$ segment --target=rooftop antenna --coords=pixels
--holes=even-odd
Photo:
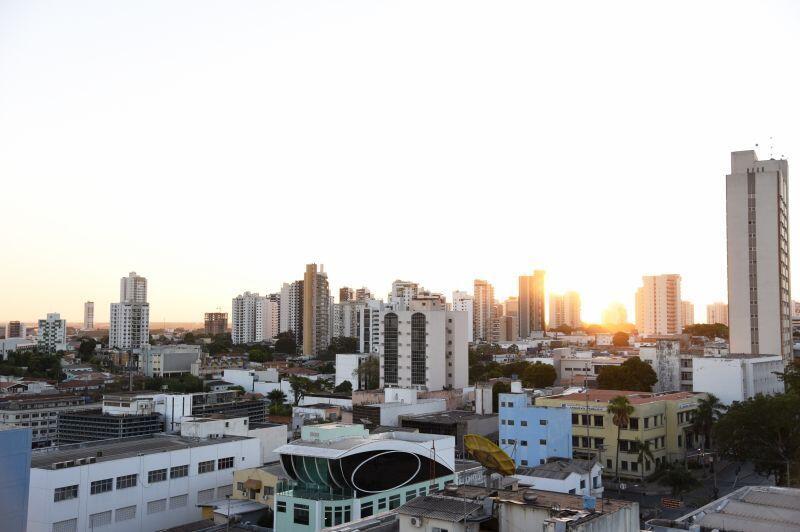
[[[770,137],[769,156],[770,159],[773,159],[774,141],[774,137]]]

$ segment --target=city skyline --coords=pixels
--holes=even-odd
[[[37,9],[25,1],[5,4],[0,29],[7,54],[0,69],[0,174],[20,192],[4,208],[4,217],[24,231],[19,250],[4,263],[0,284],[0,319],[33,322],[53,311],[78,324],[85,300],[95,301],[95,321],[105,324],[121,273],[136,270],[151,280],[151,321],[202,321],[203,313],[221,307],[230,313],[230,298],[245,291],[272,293],[296,279],[306,263],[325,263],[334,295],[341,286],[366,286],[383,299],[393,279],[411,279],[440,294],[469,289],[477,277],[493,284],[498,301],[517,293],[517,277],[538,268],[547,271],[546,292],[579,292],[585,321],[598,322],[606,305],[619,300],[633,317],[635,290],[643,275],[680,274],[684,296],[698,308],[726,298],[725,177],[730,171],[730,152],[760,146],[758,156],[800,160],[800,102],[793,96],[800,75],[792,50],[800,49],[800,5],[791,2],[691,4],[692,13],[625,2],[608,7],[586,2],[578,18],[569,6],[510,3],[488,10],[474,2],[440,2],[419,10],[379,2],[293,5],[244,2],[222,8],[209,2],[159,4],[143,2],[122,11],[89,1]],[[406,234],[419,234],[413,252],[397,253],[380,245],[389,219]],[[442,223],[391,204],[401,182],[420,204],[439,207]],[[464,205],[490,213],[509,229],[502,232],[470,215],[443,218]],[[757,65],[759,72],[779,72],[782,83],[767,85],[759,75],[739,75],[743,65]],[[348,237],[354,228],[371,247],[367,261]],[[148,24],[148,40],[141,40],[140,24]],[[790,179],[790,205],[799,200]],[[486,244],[488,252],[475,253],[476,242]]]

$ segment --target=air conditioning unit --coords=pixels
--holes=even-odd
[[[421,528],[423,526],[421,517],[411,517],[410,520],[411,525],[415,527]]]

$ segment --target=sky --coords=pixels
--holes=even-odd
[[[383,298],[396,278],[416,281],[433,291],[471,290],[474,278],[489,279],[500,299],[516,294],[518,275],[546,269],[548,291],[579,291],[585,321],[597,321],[608,302],[623,301],[632,319],[634,292],[644,274],[681,273],[684,298],[695,303],[697,320],[705,319],[704,304],[726,299],[724,183],[732,151],[758,147],[761,158],[786,156],[790,169],[790,205],[800,205],[800,187],[791,185],[795,161],[800,161],[800,2],[679,2],[265,1],[56,1],[0,0],[0,211],[5,243],[0,254],[0,320],[33,320],[55,311],[71,322],[82,321],[83,301],[94,300],[98,322],[107,321],[109,303],[118,299],[119,278],[134,270],[148,278],[152,320],[201,321],[204,312],[230,308],[231,298],[244,291],[277,292],[282,282],[301,278],[306,262],[324,263],[332,286],[366,286]],[[800,263],[799,231],[791,217],[792,263]],[[800,288],[800,269],[794,268],[792,283]]]

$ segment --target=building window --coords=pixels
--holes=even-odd
[[[571,417],[573,426],[574,425],[578,425],[580,424],[579,419],[580,419],[578,414],[572,414]]]
[[[398,316],[394,313],[387,313],[384,318],[384,381],[387,383],[398,384]]]
[[[421,487],[420,489],[419,487],[419,494],[420,496],[424,496],[427,494],[427,490],[425,487]]]
[[[650,419],[649,417],[645,417],[643,418],[644,422],[644,428],[647,429],[649,428],[649,423]]]
[[[521,440],[520,445],[523,446],[527,446],[528,444],[527,440]]]
[[[333,526],[333,507],[329,506],[325,506],[324,509],[324,527],[329,527]]]
[[[147,502],[147,513],[148,515],[162,512],[166,511],[167,507],[167,499],[160,499],[156,500]]]
[[[638,463],[633,461],[630,464],[631,469],[633,472],[637,472],[638,470]]]
[[[506,421],[505,419],[501,419],[501,425],[506,425]]]
[[[607,468],[610,469],[613,467],[611,459],[607,459]]]
[[[218,469],[221,470],[232,468],[234,464],[234,458],[232,457],[225,457],[227,458],[222,458],[218,460]]]
[[[449,532],[448,529],[444,529],[439,527],[432,527],[431,532]]]
[[[286,512],[286,502],[284,501],[277,501],[276,506],[277,512],[284,513]]]
[[[54,532],[77,532],[77,518],[69,519],[53,523],[52,530]]]
[[[152,470],[148,472],[148,483],[153,483],[165,481],[167,480],[167,469]]]
[[[507,426],[508,425],[512,426],[515,425],[515,421],[513,419],[509,419],[507,422]]]
[[[181,495],[175,496],[170,497],[169,504],[170,509],[174,509],[179,508],[186,507],[188,502],[188,494]]]
[[[373,515],[373,502],[371,501],[369,502],[363,503],[361,506],[361,518],[365,518]]]
[[[378,500],[378,507],[377,505],[378,510],[381,510],[386,509],[386,499],[384,498],[382,498]]]
[[[528,465],[528,461],[526,460],[521,460],[521,465],[526,466]]]
[[[94,529],[109,525],[112,523],[112,510],[102,512],[89,515],[89,522],[90,530],[94,530]]]
[[[603,427],[604,425],[604,416],[599,415],[595,415],[594,418],[594,425],[597,427]]]
[[[580,482],[580,488],[583,489],[586,487],[586,481],[583,479],[581,479]]]
[[[214,460],[210,460],[208,461],[198,462],[198,474],[208,473],[214,471]]]
[[[577,436],[572,436],[572,443],[573,447],[579,447],[580,445],[580,438]]]
[[[628,469],[628,462],[623,460],[622,462],[621,460],[621,468],[623,471],[627,471]]]
[[[120,522],[133,519],[136,517],[136,505],[120,508],[115,511],[115,522]]]
[[[406,498],[406,502],[407,502],[414,499],[417,495],[416,490],[409,490],[411,491],[407,491],[405,496]]]
[[[508,439],[507,441],[509,445],[514,445],[516,444],[516,440],[514,439]]]
[[[398,508],[400,505],[400,496],[401,495],[397,494],[389,497],[389,508],[390,510]]]
[[[420,313],[413,313],[411,320],[411,368],[412,384],[419,385],[424,385],[426,381],[426,319],[424,314]]]
[[[67,486],[54,489],[54,502],[58,502],[71,499],[77,498],[78,494],[78,485]]]
[[[91,482],[90,487],[90,493],[91,495],[103,493],[108,492],[113,490],[113,478],[110,478]]]
[[[627,427],[631,430],[638,430],[639,428],[639,419],[634,417],[635,418],[630,418],[629,423],[629,427]]]
[[[182,465],[180,466],[175,466],[170,468],[170,478],[174,479],[175,478],[179,478],[188,476],[188,465]]]
[[[546,439],[540,439],[539,442],[540,445],[547,445],[547,443]]]
[[[197,503],[202,504],[214,500],[214,488],[198,491],[197,498]]]
[[[539,425],[542,426],[546,426],[548,423],[549,422],[545,419],[540,419],[539,421]],[[527,424],[525,421],[525,426],[527,426]]]
[[[124,489],[137,486],[137,477],[136,473],[131,475],[127,475],[121,476],[116,478],[116,489]]]
[[[232,483],[227,485],[217,487],[217,498],[222,499],[227,497],[232,496],[233,491],[233,487]]]
[[[309,525],[309,506],[302,504],[294,504],[294,523],[302,525]]]

